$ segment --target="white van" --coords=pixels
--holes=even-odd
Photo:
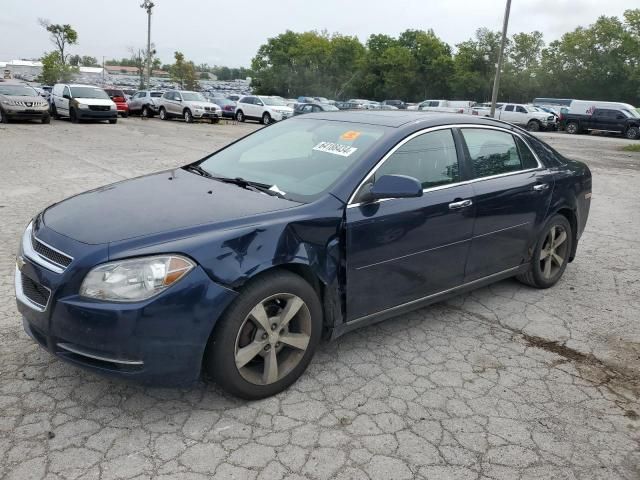
[[[588,100],[574,100],[570,103],[568,114],[585,115],[591,115],[597,109],[602,109],[623,110],[634,111],[635,107],[629,104],[618,102],[612,102]]]
[[[470,101],[432,100],[425,100],[419,104],[417,110],[451,113],[463,113],[470,114],[476,102]]]
[[[54,118],[69,117],[73,123],[86,119],[99,120],[107,120],[111,124],[117,123],[117,109],[116,105],[105,91],[98,87],[90,85],[74,84],[55,84],[52,90],[51,99],[51,113]]]

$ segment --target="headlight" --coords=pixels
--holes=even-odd
[[[79,109],[83,109],[84,110],[89,109],[89,105],[80,103],[78,103],[78,107]]]
[[[0,103],[7,105],[16,105],[16,102],[11,100],[4,100]]]
[[[117,105],[114,103],[110,105],[110,110],[117,110]]]
[[[137,301],[147,299],[159,293],[178,281],[194,268],[193,262],[181,256],[173,255],[144,257],[127,260],[111,262],[98,266],[91,270],[84,279],[80,289],[80,295],[85,297],[122,302]]]

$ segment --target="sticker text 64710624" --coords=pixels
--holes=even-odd
[[[313,150],[332,154],[347,157],[354,153],[358,148],[346,145],[330,142],[321,142],[313,148]]]

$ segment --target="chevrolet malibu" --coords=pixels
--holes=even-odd
[[[151,384],[182,384],[195,381],[205,372],[230,393],[252,400],[272,395],[290,386],[306,369],[321,338],[333,339],[352,330],[512,276],[535,288],[548,288],[557,283],[574,256],[589,213],[592,181],[589,169],[582,163],[566,158],[526,131],[491,118],[403,111],[360,112],[312,113],[266,127],[194,163],[178,168],[112,184],[60,201],[35,216],[24,231],[17,259],[14,288],[26,332],[52,355],[94,371]]]

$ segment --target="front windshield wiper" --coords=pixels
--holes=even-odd
[[[184,168],[184,169],[195,173],[201,176],[209,178],[214,178],[213,175],[198,165],[188,165],[182,168]]]
[[[246,189],[249,188],[277,197],[284,198],[284,194],[278,191],[271,190],[272,186],[267,184],[247,180],[241,177],[234,177],[236,178],[217,176],[210,176],[215,180],[221,181],[221,182],[234,184]]]

